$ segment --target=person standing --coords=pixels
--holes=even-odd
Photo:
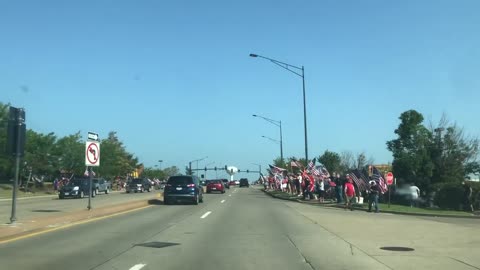
[[[368,212],[372,212],[372,204],[375,204],[375,212],[377,213],[379,212],[378,203],[379,195],[381,191],[379,186],[374,180],[370,181],[369,192],[369,207]]]
[[[417,207],[417,203],[420,195],[420,189],[412,183],[410,187],[410,206],[413,207],[413,206]]]
[[[324,180],[320,178],[316,182],[317,186],[318,198],[319,202],[322,203],[324,202],[325,191],[325,187]]]
[[[351,179],[349,175],[347,173],[347,181],[344,186],[345,202],[345,211],[348,207],[352,212],[353,210],[353,201],[356,194],[352,179]]]
[[[343,201],[343,195],[342,197],[343,191],[343,182],[341,178],[339,173],[335,173],[337,174],[334,174],[334,182],[336,186],[335,187],[335,192],[337,203],[342,203]]]
[[[303,182],[304,182],[303,195],[303,199],[306,200],[307,198],[310,199],[310,191],[309,193],[310,187],[310,180],[308,176],[308,175],[305,174],[302,178]]]
[[[463,180],[464,196],[464,210],[466,211],[473,212],[474,210],[472,203],[472,197],[473,191],[471,186],[464,181]]]
[[[53,183],[54,191],[57,192],[58,188],[58,181],[59,183],[58,178],[55,178],[54,182]]]
[[[304,196],[302,192],[304,187],[304,183],[302,177],[301,172],[299,172],[297,178],[298,184],[297,188],[298,192],[298,197]]]

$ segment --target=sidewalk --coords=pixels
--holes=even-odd
[[[394,211],[390,210],[385,206],[380,209],[380,213],[383,213],[419,216],[438,217],[463,218],[480,219],[480,214],[477,210],[474,214],[470,214],[465,212],[443,211],[439,212],[453,212],[448,214],[440,213],[435,213],[434,210],[425,210],[425,212],[432,212],[430,213],[425,213],[401,211]],[[303,200],[302,197],[293,196],[289,194],[279,191],[267,191],[262,188],[262,191],[271,196],[278,199],[293,201],[305,204],[313,205],[323,207],[341,208],[341,209],[345,208],[343,204],[338,204],[334,202],[329,202],[321,203],[317,201],[311,200]],[[353,209],[361,211],[367,211],[368,206],[367,202],[362,205],[354,205]],[[420,211],[420,209],[416,209]]]
[[[108,205],[90,210],[83,210],[67,213],[65,215],[57,216],[53,216],[39,217],[13,224],[0,224],[0,244],[5,243],[33,235],[69,227],[81,223],[117,215],[144,208],[153,205],[163,203],[163,196],[159,195],[156,199],[143,199],[135,201],[131,201],[114,205]]]

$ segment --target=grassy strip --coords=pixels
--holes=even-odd
[[[456,216],[472,216],[472,214],[467,212],[448,210],[427,208],[409,207],[410,206],[391,204],[389,208],[388,205],[389,204],[381,203],[379,205],[380,211],[386,211],[402,213],[422,214],[435,216],[438,215],[448,215],[453,217]],[[279,198],[295,201],[300,198],[281,191],[266,191],[276,197],[281,197]],[[361,205],[355,205],[355,208],[366,209],[368,208],[368,202]]]

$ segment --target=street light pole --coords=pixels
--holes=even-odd
[[[306,106],[305,80],[304,66],[300,67],[292,65],[273,59],[259,55],[251,53],[249,57],[261,58],[265,59],[277,65],[302,78],[303,90],[303,94],[304,116],[304,126],[305,148],[305,158],[308,163],[308,148],[307,127]],[[292,68],[294,69],[296,70],[292,70]],[[297,72],[301,71],[301,73]]]
[[[283,163],[283,139],[282,128],[282,124],[281,120],[275,120],[262,116],[254,114],[251,116],[261,118],[270,123],[279,127],[280,135],[280,156]],[[274,141],[277,141],[270,138],[268,138]],[[263,136],[261,136],[267,138],[269,137]]]
[[[189,162],[189,170],[192,176],[193,172],[192,174],[192,170],[191,166],[192,162],[196,162],[197,176],[198,178],[198,162],[204,160],[208,158],[208,156],[205,157],[200,159],[197,159]]]

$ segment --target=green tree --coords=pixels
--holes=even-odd
[[[285,161],[286,160],[283,160],[279,157],[275,158],[273,161],[273,165],[278,167],[286,169],[287,167]]]
[[[318,161],[324,165],[330,173],[337,172],[341,172],[342,170],[341,158],[339,154],[335,152],[327,150],[326,149],[324,153],[318,157]]]
[[[97,170],[100,175],[107,178],[113,178],[117,176],[123,176],[130,173],[134,170],[139,166],[137,158],[132,154],[128,152],[123,144],[119,139],[115,131],[110,131],[106,139],[101,141],[101,146],[100,165]]]
[[[31,169],[33,174],[35,175],[54,176],[58,162],[58,158],[55,154],[55,146],[57,138],[53,132],[46,134],[38,133],[30,129],[28,129],[26,133],[25,153],[24,162],[24,169]]]
[[[54,155],[56,156],[58,161],[57,165],[57,169],[60,171],[73,174],[78,176],[83,174],[85,169],[84,153],[85,149],[85,145],[83,141],[80,132],[63,137],[57,140],[55,147]]]
[[[422,124],[424,119],[422,114],[414,110],[410,110],[401,114],[399,118],[401,122],[395,132],[399,136],[395,139],[387,142],[387,147],[393,154],[393,171],[400,181],[414,183],[422,189],[429,189],[434,168],[434,164],[432,160],[431,153],[433,145],[433,137],[431,132]]]

